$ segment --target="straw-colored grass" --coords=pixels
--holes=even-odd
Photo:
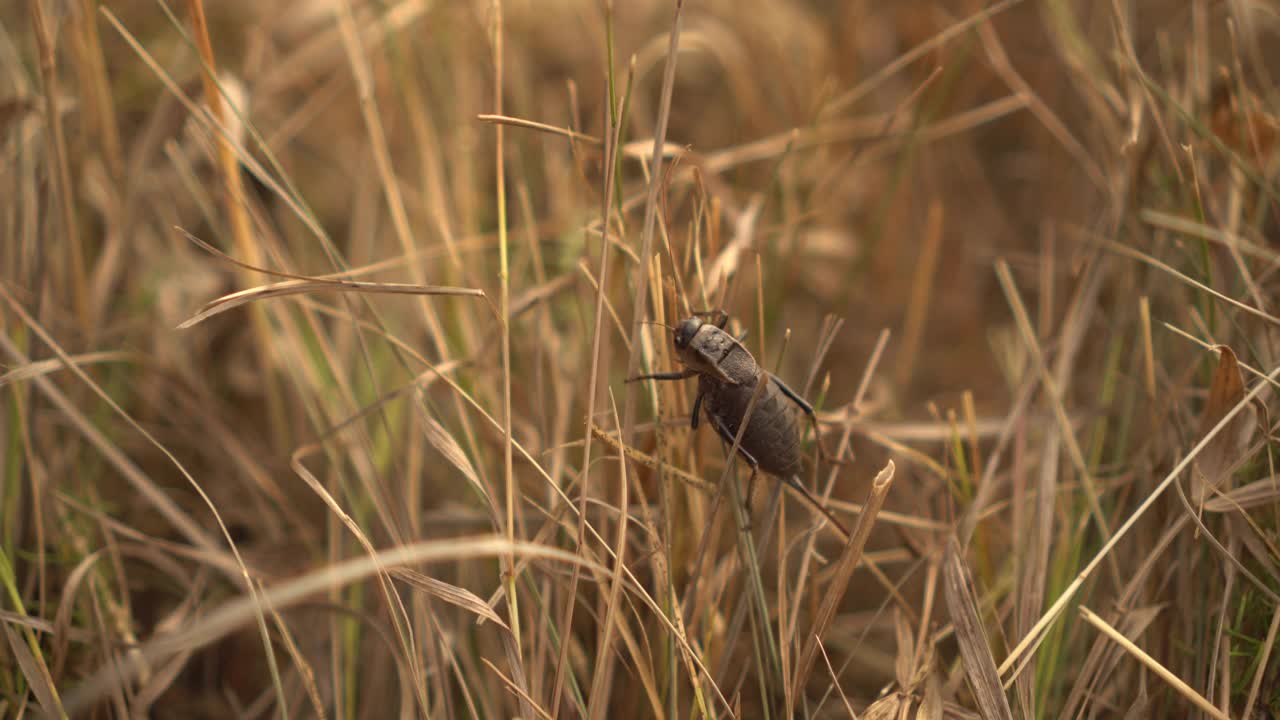
[[[630,2],[248,0],[19,0],[0,11],[0,717],[860,718],[1280,717],[1280,475],[1273,446],[1280,440],[1280,182],[1280,7],[1273,2]],[[804,490],[751,471],[735,451],[748,440],[690,426],[698,382],[626,382],[679,367],[669,326],[719,307],[755,358],[815,404],[819,427],[804,424]]]

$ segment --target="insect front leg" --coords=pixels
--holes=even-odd
[[[670,381],[687,379],[696,375],[696,371],[689,369],[677,372],[656,373],[638,376],[629,378],[625,381],[629,383],[648,379]]]
[[[696,430],[699,424],[699,418],[701,407],[705,394],[704,392],[699,392],[696,397],[694,403],[691,416],[691,429]]]
[[[846,461],[830,454],[823,445],[815,411],[811,404],[806,401],[786,385],[782,380],[772,373],[768,373],[769,377],[782,392],[787,397],[791,400],[806,414],[815,434],[815,439],[821,459],[826,462],[837,465],[844,465]]]

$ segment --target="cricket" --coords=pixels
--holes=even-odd
[[[678,381],[698,377],[698,388],[690,418],[691,427],[696,431],[703,408],[712,427],[725,442],[732,446],[745,420],[747,424],[737,451],[755,475],[759,470],[774,476],[798,492],[809,506],[820,513],[846,539],[849,531],[798,479],[803,466],[802,441],[797,411],[804,413],[814,430],[815,443],[821,459],[838,464],[842,462],[828,454],[822,445],[816,415],[812,406],[775,375],[762,368],[742,342],[746,337],[735,337],[725,329],[730,316],[723,310],[697,311],[670,329],[679,362],[684,366],[684,370],[641,375],[628,380]],[[746,412],[760,382],[767,383],[748,418]]]

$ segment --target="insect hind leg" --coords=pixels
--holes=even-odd
[[[846,464],[845,460],[829,453],[823,445],[815,410],[812,405],[805,400],[797,393],[786,385],[781,379],[772,373],[768,373],[769,377],[782,393],[800,408],[804,412],[813,428],[815,440],[822,460],[829,463],[837,465]]]
[[[819,513],[847,540],[850,536],[849,530],[835,516],[826,506],[803,485],[795,475],[790,475],[783,479],[784,483],[797,491],[811,508]]]
[[[779,478],[781,482],[791,487],[798,492],[809,506],[824,517],[846,539],[850,537],[848,529],[799,480],[794,474]],[[751,468],[751,475],[748,486],[748,491],[744,502],[748,502],[752,495],[755,480],[760,471],[758,462],[751,454],[739,447],[739,452]],[[713,415],[708,415],[718,434],[732,445],[734,436],[720,418]]]
[[[756,479],[760,472],[759,463],[754,456],[739,445],[738,452],[749,467],[751,471],[746,494],[743,499],[744,507],[749,518],[750,515],[750,500],[753,496]],[[718,435],[732,447],[736,436],[727,426],[722,419],[713,414],[708,414],[709,418]],[[751,529],[750,525],[739,530],[750,533]]]
[[[708,416],[714,428],[724,441],[732,447],[735,439],[735,434],[727,426],[722,419],[710,412]],[[753,471],[759,470],[759,463],[755,457],[749,452],[739,445],[738,452]]]

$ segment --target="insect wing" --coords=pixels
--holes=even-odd
[[[698,356],[704,369],[702,371],[710,374],[720,381],[732,384],[738,384],[719,366],[731,345],[725,343],[726,339],[732,340],[732,336],[712,325],[703,325],[690,345],[690,350]]]

